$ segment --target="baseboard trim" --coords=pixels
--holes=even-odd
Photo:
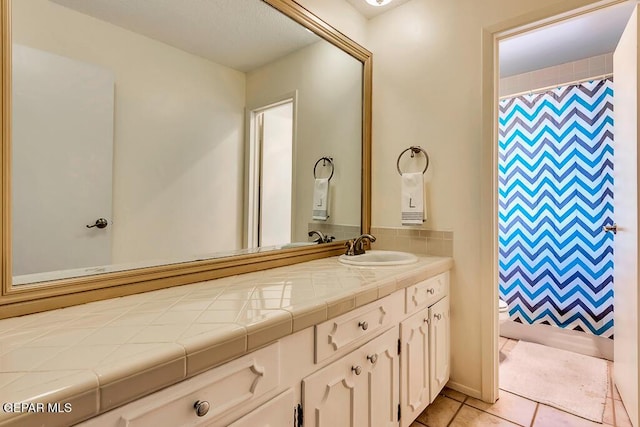
[[[551,326],[543,325],[526,325],[521,323],[510,321],[506,321],[500,325],[500,336],[508,338],[527,341],[591,356],[609,360],[613,360],[613,340],[577,331],[563,329]]]
[[[481,391],[474,389],[455,382],[449,381],[446,386],[451,389],[457,391],[466,395],[477,399],[481,399]]]

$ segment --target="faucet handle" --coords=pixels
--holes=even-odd
[[[326,238],[327,238],[321,231],[313,230],[308,232],[308,236],[312,238],[315,234],[317,237],[312,241],[315,243],[321,244],[322,243],[326,243]]]
[[[355,240],[351,239],[350,239],[345,242],[345,246],[347,247],[347,250],[345,254],[348,256],[352,256],[355,255]]]

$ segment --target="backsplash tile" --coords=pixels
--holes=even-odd
[[[371,232],[377,239],[374,245],[374,249],[395,250],[437,256],[453,257],[453,232],[449,231],[429,230],[413,228],[372,227]]]

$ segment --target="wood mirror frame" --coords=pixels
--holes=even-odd
[[[11,0],[0,0],[1,13],[0,26],[1,41],[0,46],[0,92],[1,144],[0,159],[1,175],[0,198],[2,205],[2,217],[0,231],[0,239],[2,243],[2,262],[0,304],[0,319],[133,294],[298,263],[311,260],[338,255],[344,252],[344,241],[306,247],[260,252],[251,254],[135,269],[39,283],[31,285],[12,286],[11,197],[11,125],[12,115],[11,92],[12,88],[11,71],[12,67]],[[372,54],[303,7],[292,0],[261,0],[358,60],[363,64],[361,215],[361,231],[367,234],[370,230],[371,206],[371,174]]]

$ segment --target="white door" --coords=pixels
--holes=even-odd
[[[615,328],[614,351],[614,369],[615,381],[633,425],[638,427],[639,387],[638,355],[639,351],[638,298],[638,274],[639,270],[638,237],[639,226],[638,209],[639,190],[637,170],[638,164],[638,103],[640,84],[638,71],[639,21],[637,5],[614,54],[614,139],[615,143],[614,158],[614,208],[615,220],[619,227],[614,240],[614,322]]]
[[[261,168],[260,179],[260,205],[259,246],[265,246],[279,245],[291,242],[292,238],[292,184],[293,176],[292,172],[293,156],[293,102],[288,102],[265,110],[262,114]]]
[[[402,411],[401,426],[406,427],[430,404],[429,382],[429,309],[425,308],[402,322],[400,326],[401,348],[401,386],[400,397]]]
[[[110,264],[111,256],[112,173],[113,149],[114,77],[110,71],[94,65],[24,46],[13,45],[13,63],[12,192],[13,276]],[[110,223],[104,228],[88,228],[99,218],[105,218]]]

